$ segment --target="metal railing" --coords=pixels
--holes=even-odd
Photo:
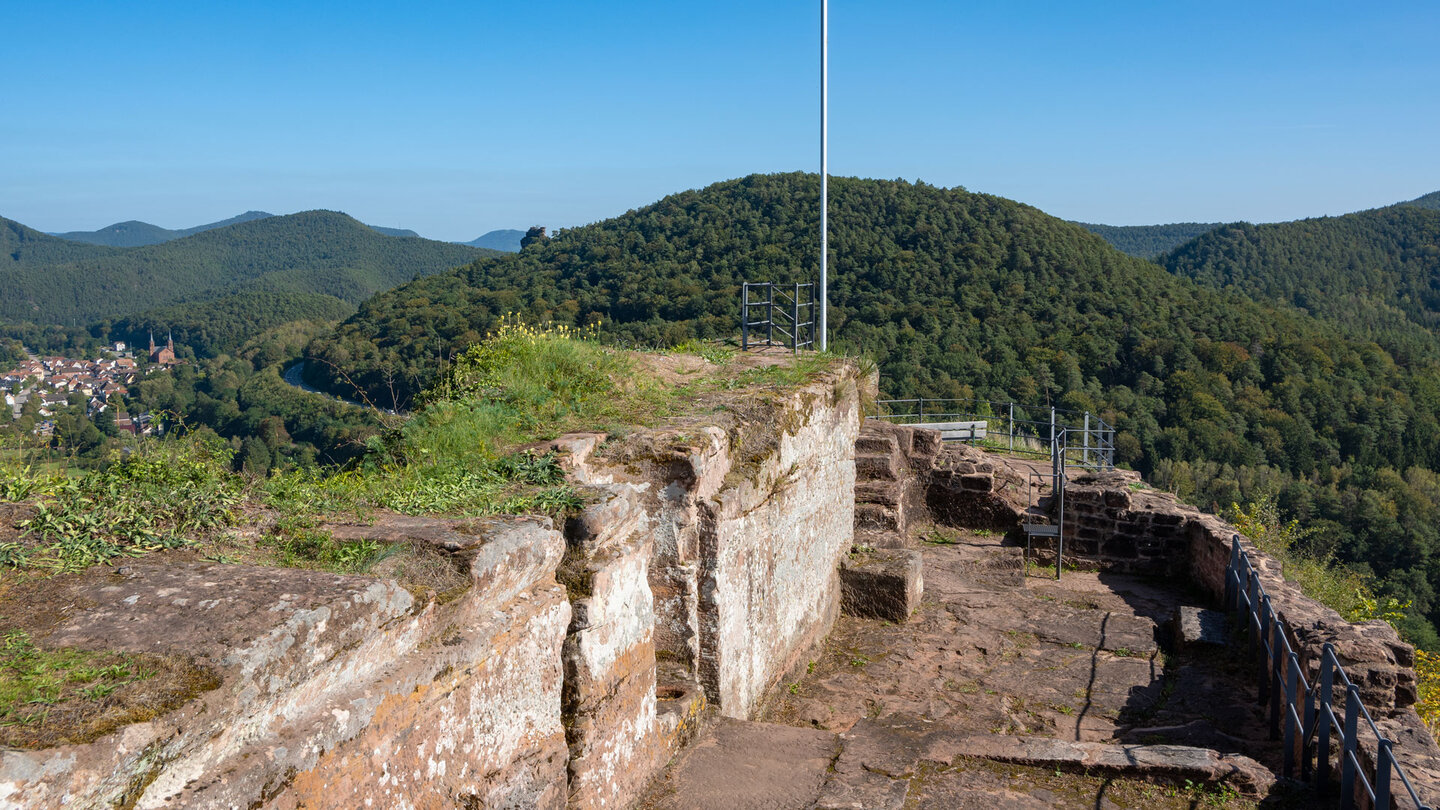
[[[1240,546],[1239,536],[1234,534],[1225,583],[1225,607],[1232,612],[1245,611],[1243,616],[1259,666],[1259,702],[1269,704],[1270,739],[1283,741],[1283,776],[1294,779],[1298,767],[1300,779],[1312,779],[1322,794],[1331,786],[1333,737],[1338,733],[1341,803],[1342,810],[1359,807],[1390,808],[1393,800],[1408,798],[1412,804],[1399,806],[1430,810],[1420,799],[1393,753],[1392,742],[1383,736],[1361,700],[1358,688],[1345,673],[1331,644],[1325,643],[1319,664],[1319,683],[1310,685],[1248,554]],[[1361,733],[1367,730],[1374,739],[1375,770],[1368,772],[1361,758]],[[1394,775],[1405,789],[1398,794],[1392,790]],[[1336,701],[1337,685],[1343,693],[1343,700]]]
[[[872,417],[904,425],[923,425],[927,423],[961,421],[986,421],[988,425],[986,441],[993,444],[1002,442],[1010,452],[1041,457],[1052,457],[1058,430],[1066,430],[1082,441],[1066,446],[1063,454],[1066,466],[1094,469],[1113,469],[1115,429],[1099,417],[1091,413],[1049,406],[1026,406],[1011,402],[919,398],[915,399],[881,400],[876,403],[889,412]]]
[[[1065,496],[1067,485],[1066,467],[1068,430],[1061,428],[1051,443],[1051,469],[1048,473],[1030,470],[1027,480],[1027,504],[1024,521],[1021,527],[1025,534],[1026,542],[1023,557],[1027,577],[1032,553],[1032,542],[1034,537],[1054,537],[1056,557],[1055,564],[1055,579],[1061,579],[1063,568],[1065,518]],[[1046,489],[1052,501],[1051,514],[1042,516],[1040,512],[1040,504]],[[1035,523],[1036,518],[1054,521],[1046,523]]]
[[[743,282],[741,319],[742,331],[742,350],[748,350],[754,346],[782,346],[798,353],[800,349],[813,346],[815,338],[815,287],[814,283],[778,284],[771,282]]]

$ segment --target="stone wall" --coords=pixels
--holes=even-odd
[[[586,465],[594,480],[625,481],[641,488],[654,548],[648,577],[654,598],[656,654],[671,673],[663,688],[685,691],[697,683],[707,701],[725,717],[750,717],[764,694],[807,649],[829,631],[841,600],[837,564],[852,545],[854,516],[854,445],[860,424],[858,378],[853,368],[843,367],[812,384],[785,394],[762,393],[731,401],[710,419],[693,418],[678,426],[637,432]]]
[[[602,445],[603,435],[575,435],[555,442],[573,479],[595,493],[593,504],[559,530],[543,519],[511,518],[468,521],[383,515],[374,525],[333,527],[338,538],[428,543],[465,571],[471,585],[460,594],[419,600],[388,579],[206,563],[136,562],[117,576],[101,568],[68,582],[56,598],[75,607],[45,640],[45,644],[188,655],[217,674],[220,685],[159,719],[126,727],[88,745],[0,753],[0,807],[533,808],[623,808],[633,801],[653,774],[693,737],[708,707],[745,718],[784,672],[830,629],[840,602],[838,563],[852,545],[855,440],[860,423],[856,372],[843,366],[799,391],[737,392],[709,416]]]
[[[1220,519],[1180,503],[1175,496],[1146,487],[1136,473],[1116,470],[1097,473],[1073,473],[1067,490],[1065,541],[1066,557],[1099,566],[1102,570],[1189,579],[1210,595],[1215,605],[1222,602],[1232,539],[1239,531]],[[1395,752],[1410,778],[1433,796],[1440,796],[1440,751],[1413,709],[1417,696],[1413,650],[1388,623],[1378,620],[1355,624],[1301,592],[1298,587],[1284,579],[1280,563],[1257,549],[1247,537],[1240,542],[1254,564],[1290,643],[1312,683],[1316,682],[1323,645],[1330,644],[1384,734],[1396,743]]]
[[[366,805],[399,808],[482,806],[564,807],[566,792],[566,750],[560,718],[561,651],[571,607],[553,577],[564,547],[563,537],[544,521],[511,519],[442,528],[471,577],[471,587],[454,602],[418,604],[398,585],[373,578],[207,563],[130,564],[118,575],[82,576],[57,584],[56,603],[73,607],[46,640],[49,645],[189,655],[218,674],[221,685],[160,718],[130,725],[91,743],[38,751],[0,751],[0,807],[352,808]]]

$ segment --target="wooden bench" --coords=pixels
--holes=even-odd
[[[940,431],[942,441],[974,441],[986,438],[988,425],[987,421],[971,421],[967,422],[942,422],[919,424],[914,427]]]

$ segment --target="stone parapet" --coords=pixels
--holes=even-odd
[[[121,577],[80,577],[59,598],[84,607],[70,614],[46,639],[47,645],[188,655],[216,672],[221,685],[160,718],[127,726],[88,745],[0,753],[0,807],[34,808],[92,806],[227,808],[449,807],[463,804],[564,807],[566,780],[559,655],[571,608],[553,577],[565,545],[547,520],[494,520],[475,531],[465,552],[472,585],[450,602],[419,603],[391,581],[308,571],[199,563],[132,564]],[[430,527],[455,539],[455,525]]]

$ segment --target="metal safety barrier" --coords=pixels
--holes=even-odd
[[[1363,807],[1387,809],[1396,806],[1433,810],[1422,802],[1393,753],[1393,743],[1383,736],[1361,700],[1358,687],[1351,681],[1338,660],[1333,645],[1326,643],[1322,649],[1317,684],[1309,683],[1248,554],[1241,548],[1239,536],[1234,534],[1225,583],[1225,606],[1232,613],[1241,611],[1259,669],[1258,688],[1260,704],[1267,703],[1270,739],[1283,741],[1283,777],[1311,780],[1322,794],[1330,788],[1333,769],[1337,764],[1340,771],[1340,798],[1342,810]],[[1369,772],[1361,758],[1361,737],[1366,731],[1374,738],[1375,768]],[[1404,791],[1393,790],[1395,775]]]
[[[1049,457],[1054,454],[1058,432],[1064,430],[1071,434],[1071,441],[1064,452],[1065,466],[1099,470],[1113,468],[1115,459],[1115,429],[1095,414],[1050,406],[1026,406],[1011,402],[923,398],[911,399],[881,400],[875,403],[887,412],[872,417],[897,424],[923,426],[927,424],[963,421],[987,421],[988,428],[984,434],[986,443],[1017,454]]]
[[[758,346],[782,346],[797,353],[803,348],[813,347],[815,339],[815,285],[811,283],[781,284],[770,282],[743,282],[741,322],[742,330],[742,351]]]

